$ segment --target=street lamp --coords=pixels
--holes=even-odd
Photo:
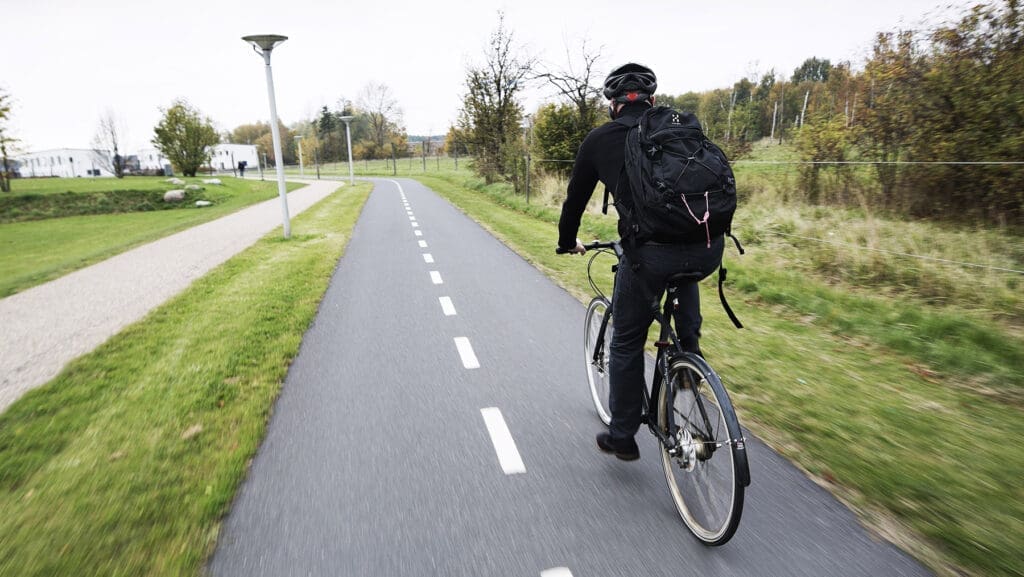
[[[350,123],[354,118],[354,116],[342,116],[338,118],[345,123],[348,154],[348,158],[350,177],[350,186],[354,184],[354,172],[352,160],[351,138],[350,133]]]
[[[298,135],[294,137],[297,144],[298,151],[299,155],[300,165],[300,177],[304,177],[303,158],[303,153],[301,143],[302,135]]]
[[[267,86],[271,117],[271,128],[275,157],[279,196],[281,200],[284,238],[290,238],[290,225],[284,173],[282,148],[276,108],[276,104],[271,65],[271,53],[274,48],[288,38],[286,36],[276,35],[252,35],[241,38],[251,44],[255,52],[263,57],[265,64]]]

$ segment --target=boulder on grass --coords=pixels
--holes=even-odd
[[[171,203],[175,203],[182,202],[185,198],[185,190],[181,189],[175,189],[166,192],[163,198],[165,202]]]
[[[198,207],[203,207],[212,206],[213,203],[209,201],[203,200],[199,200],[194,204]]]
[[[177,178],[170,178],[165,181],[169,183],[178,186],[184,185],[185,181],[182,180]]]
[[[200,191],[204,188],[196,184],[190,184],[186,186],[183,188],[187,191]]]
[[[222,183],[221,179],[216,178],[212,178],[210,179],[205,179],[204,178],[203,183],[207,184],[216,185],[221,185]]]

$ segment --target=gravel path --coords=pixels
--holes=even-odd
[[[280,199],[276,197],[232,214],[147,244],[47,283],[0,300],[0,413],[24,393],[51,380],[69,361],[91,351],[128,325],[142,318],[149,312],[186,288],[195,280],[249,246],[273,229],[281,226]],[[293,217],[342,186],[338,181],[304,181],[309,185],[288,194],[289,212]]]

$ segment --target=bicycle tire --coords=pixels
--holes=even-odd
[[[745,487],[750,483],[745,441],[729,397],[717,374],[700,356],[686,353],[671,362],[668,379],[664,381],[658,395],[658,427],[675,441],[673,447],[662,444],[662,463],[670,493],[678,512],[692,534],[706,545],[719,546],[729,541],[737,530],[742,514]],[[670,424],[669,414],[674,417]]]
[[[603,297],[594,297],[588,306],[585,318],[583,351],[587,378],[593,402],[598,416],[605,425],[610,424],[611,418],[609,405],[610,377],[608,370],[610,363],[610,346],[612,334],[611,315],[607,312],[610,306],[608,299]],[[595,361],[595,346],[603,323],[607,323],[602,350]]]

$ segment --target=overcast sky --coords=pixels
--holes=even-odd
[[[401,106],[408,134],[444,133],[457,116],[467,66],[482,63],[484,50],[502,9],[518,46],[555,68],[567,67],[567,51],[578,56],[583,40],[602,49],[599,77],[618,64],[634,60],[651,66],[659,76],[659,92],[677,94],[729,86],[738,79],[773,69],[788,76],[808,56],[862,63],[876,32],[912,27],[960,13],[970,0],[736,0],[716,2],[661,1],[637,2],[533,0],[502,1],[390,0],[364,2],[316,0],[268,1],[183,0],[155,2],[147,0],[0,0],[4,23],[0,41],[0,86],[14,98],[12,128],[23,150],[90,147],[100,115],[110,107],[125,126],[125,152],[148,146],[162,107],[183,96],[223,130],[270,118],[262,60],[239,37],[273,32],[290,38],[272,54],[279,117],[287,124],[313,117],[323,104],[333,107],[341,96],[353,100],[370,80],[388,85]],[[554,93],[539,86],[526,95],[528,112]]]

